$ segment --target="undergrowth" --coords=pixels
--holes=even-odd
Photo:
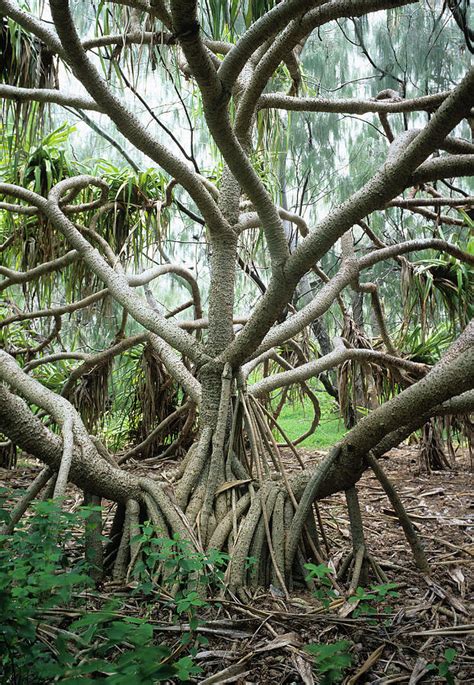
[[[187,682],[202,670],[194,663],[190,641],[199,642],[195,635],[198,625],[196,610],[206,602],[189,588],[188,580],[203,579],[212,560],[188,559],[180,541],[176,540],[159,552],[172,565],[169,584],[178,583],[181,589],[170,599],[168,605],[179,621],[185,613],[189,626],[182,634],[182,644],[173,650],[170,646],[157,641],[153,622],[148,618],[128,616],[123,613],[123,600],[117,597],[106,598],[97,590],[89,574],[90,568],[71,554],[84,545],[83,535],[77,533],[79,523],[85,524],[95,508],[83,507],[73,514],[64,511],[57,501],[40,501],[33,505],[31,515],[17,526],[13,535],[0,535],[0,680],[1,684],[28,685],[56,682],[66,685],[94,683],[150,685],[160,682]],[[0,507],[0,524],[7,523],[9,519],[6,510]],[[7,495],[4,489],[0,494],[0,506]]]
[[[111,595],[91,579],[91,565],[84,560],[85,531],[97,507],[81,507],[73,513],[65,511],[59,501],[37,501],[12,534],[0,534],[0,684],[5,685],[41,685],[54,682],[69,685],[94,683],[112,685],[151,685],[162,682],[175,683],[198,682],[202,671],[195,661],[198,650],[206,648],[208,641],[200,630],[205,624],[203,616],[210,607],[208,596],[225,589],[225,571],[229,560],[228,555],[214,550],[205,553],[193,551],[188,543],[177,536],[166,538],[149,522],[144,523],[133,541],[141,550],[131,575],[127,594],[120,587]],[[312,643],[305,647],[320,685],[329,685],[342,682],[353,661],[351,641],[341,640],[330,643]],[[391,602],[398,596],[394,582],[364,588],[358,587],[347,602],[354,605],[351,616],[365,618],[369,624],[390,625]],[[314,596],[329,612],[339,598],[328,566],[307,563],[307,579],[315,584]],[[455,650],[445,650],[444,658],[427,666],[425,670],[454,684],[451,668],[456,656]],[[0,487],[0,527],[10,520],[4,505],[12,494]],[[176,626],[163,641],[159,628],[162,623]],[[139,607],[138,615],[130,615],[129,600],[131,594]]]

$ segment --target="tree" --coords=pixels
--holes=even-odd
[[[48,231],[47,247],[56,246],[48,260],[45,252],[23,271],[2,265],[3,288],[33,285],[42,293],[41,278],[53,278],[54,288],[64,289],[70,268],[77,269],[71,302],[34,311],[16,310],[2,321],[4,330],[20,321],[50,319],[55,325],[36,347],[18,351],[11,336],[0,353],[0,429],[11,442],[47,464],[13,514],[16,520],[47,481],[54,482],[54,496],[61,497],[69,480],[93,497],[118,502],[108,553],[116,577],[123,577],[138,553],[133,539],[141,520],[150,519],[165,534],[178,534],[196,546],[231,550],[230,586],[271,580],[285,589],[305,556],[320,558],[312,505],[332,493],[345,490],[353,531],[356,577],[368,556],[364,546],[355,485],[366,468],[373,467],[396,509],[420,567],[427,569],[423,552],[401,504],[376,459],[434,416],[470,412],[474,402],[474,326],[464,310],[465,329],[433,367],[407,358],[391,340],[377,283],[361,281],[365,271],[393,259],[409,270],[408,254],[428,249],[447,256],[458,266],[474,264],[465,239],[446,241],[438,226],[445,220],[466,228],[471,219],[460,211],[457,219],[439,215],[440,208],[472,208],[472,197],[460,189],[446,197],[433,185],[439,180],[469,177],[474,169],[474,143],[452,132],[473,120],[474,72],[457,59],[458,74],[447,90],[406,97],[411,76],[394,77],[390,67],[377,65],[367,47],[367,26],[378,26],[378,11],[387,10],[394,23],[415,0],[295,0],[234,6],[198,4],[195,0],[123,0],[105,3],[94,13],[105,34],[87,40],[79,37],[80,11],[75,16],[68,0],[50,0],[52,26],[10,0],[0,0],[9,42],[30,47],[36,62],[46,54],[60,61],[59,74],[66,69],[88,94],[71,94],[35,83],[29,71],[0,87],[1,97],[16,102],[16,121],[21,120],[23,103],[53,103],[75,110],[133,162],[129,150],[141,151],[164,173],[167,185],[160,197],[151,197],[147,210],[178,208],[204,229],[209,257],[207,316],[203,318],[200,285],[190,271],[161,252],[163,262],[134,275],[127,272],[127,253],[116,239],[117,215],[130,209],[134,201],[112,190],[105,174],[77,173],[42,153],[38,172],[18,183],[0,184],[8,231],[2,252],[14,255],[25,230]],[[103,388],[115,357],[145,342],[161,369],[173,379],[175,407],[169,422],[181,416],[190,432],[197,411],[198,430],[172,485],[122,469],[94,433],[94,418],[79,410],[72,391],[77,381],[96,371],[95,385]],[[275,133],[283,113],[360,115],[373,112],[380,118],[386,149],[378,147],[377,169],[336,204],[312,225],[303,219],[304,190],[299,212],[286,209],[283,179],[288,169],[273,162],[286,145]],[[397,392],[356,424],[315,469],[287,475],[262,398],[273,389],[304,383],[351,360],[371,369],[390,369]],[[149,46],[153,68],[162,59],[160,74],[166,73],[165,50],[175,59],[181,73],[198,89],[202,122],[224,166],[214,183],[201,171],[193,152],[187,153],[178,131],[168,131],[174,143],[165,146],[117,94],[114,70],[120,72],[121,53],[135,46]],[[301,98],[303,53],[312,35],[340,20],[347,51],[365,56],[379,78],[398,83],[399,91],[386,87],[374,97],[325,98],[315,93]],[[340,294],[347,289],[370,298],[382,346],[351,346],[345,338],[335,337],[333,349],[312,360],[302,352],[295,338],[311,326],[316,334],[326,311],[339,301],[346,322],[351,320]],[[71,342],[70,349],[55,348],[64,315],[84,310],[107,296],[123,319],[113,343],[94,354],[83,353]],[[185,280],[196,317],[189,321],[164,316],[148,284],[167,273]],[[372,227],[395,206],[435,221],[430,236],[384,242]],[[261,290],[260,299],[246,316],[236,322],[236,281],[239,264]],[[81,361],[57,393],[30,374],[33,369],[69,359]],[[243,261],[238,250],[250,230],[262,232],[258,249],[270,275]],[[85,113],[103,112],[127,142],[125,148]],[[284,369],[247,385],[251,371],[272,358]],[[338,271],[329,278],[320,266],[341,245]],[[122,70],[120,82],[146,107],[138,78],[130,82]],[[363,255],[355,248],[356,226],[372,247]],[[265,92],[268,85],[291,81],[290,92]],[[277,351],[286,343],[297,353],[295,365]],[[140,325],[137,334],[126,335],[128,317]],[[315,273],[321,284],[314,294],[308,276]],[[182,107],[186,83],[175,81]],[[245,562],[249,554],[259,561],[250,571]],[[77,285],[78,275],[87,286],[87,295]],[[152,438],[144,432],[140,449]],[[120,33],[106,31],[117,22]],[[16,130],[18,146],[24,131]],[[399,303],[386,303],[393,312]],[[301,307],[295,310],[295,292]]]

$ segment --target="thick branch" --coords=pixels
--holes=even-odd
[[[441,361],[427,376],[361,420],[343,439],[326,458],[307,484],[294,517],[288,537],[287,556],[287,570],[291,569],[294,557],[303,527],[314,500],[322,495],[336,470],[337,480],[346,479],[353,482],[365,468],[364,456],[378,445],[385,437],[398,430],[400,426],[413,424],[414,417],[419,417],[455,396],[472,389],[474,385],[474,320],[469,325],[455,344],[450,348]]]
[[[274,389],[302,382],[320,374],[325,371],[340,365],[349,360],[373,363],[382,366],[393,366],[413,372],[418,375],[426,372],[427,368],[424,364],[420,364],[381,352],[367,349],[357,349],[345,348],[341,340],[335,347],[334,351],[312,362],[306,363],[291,370],[271,375],[249,387],[249,392],[256,397],[262,397]]]
[[[0,98],[11,99],[20,102],[34,101],[54,104],[95,111],[101,112],[104,110],[91,98],[77,96],[66,94],[54,89],[47,89],[25,88],[0,84]]]
[[[351,114],[378,113],[391,113],[421,111],[434,111],[449,95],[451,91],[445,91],[437,94],[406,99],[381,100],[373,99],[367,100],[354,98],[340,99],[332,99],[316,97],[304,98],[290,96],[278,93],[268,93],[261,96],[257,102],[257,109],[271,108],[282,109],[289,111],[320,112]]]
[[[350,198],[330,213],[299,245],[289,258],[285,270],[287,287],[283,288],[272,279],[266,293],[261,299],[244,329],[226,353],[225,358],[233,363],[240,363],[248,356],[248,352],[255,349],[278,316],[284,305],[288,302],[297,283],[303,274],[328,251],[338,238],[363,218],[375,210],[383,208],[390,200],[400,194],[407,185],[415,181],[415,169],[420,166],[432,151],[436,149],[471,108],[474,90],[474,69],[471,69],[460,84],[442,104],[422,132],[417,134],[415,139],[387,161],[374,177]],[[462,155],[463,160],[471,155]],[[426,164],[434,164],[435,160]]]
[[[189,193],[200,209],[210,228],[219,232],[228,230],[228,225],[198,175],[150,135],[139,119],[127,109],[124,105],[110,90],[87,56],[76,31],[67,0],[50,0],[51,11],[56,28],[68,61],[75,75],[88,91],[93,98],[107,113],[120,131],[133,145],[151,158],[180,183]]]
[[[0,384],[0,430],[11,439],[13,443],[26,452],[35,456],[57,471],[62,457],[62,442],[60,437],[49,431],[39,419],[35,417],[23,400],[13,394],[4,386]],[[112,465],[102,458],[91,443],[86,449],[74,449],[70,473],[70,479],[77,485],[86,491],[114,501],[125,502],[127,498],[134,495],[138,497],[140,492],[137,479],[127,472]]]

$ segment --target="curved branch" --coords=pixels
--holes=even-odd
[[[309,303],[282,323],[275,326],[270,330],[251,357],[259,356],[268,350],[281,344],[298,333],[327,311],[344,288],[357,278],[359,272],[381,261],[411,252],[427,249],[436,249],[450,254],[456,258],[469,264],[474,264],[474,256],[462,250],[449,242],[434,238],[408,241],[378,249],[358,259],[349,259],[345,260],[340,270],[333,278],[323,285],[321,289]]]
[[[49,26],[32,15],[20,9],[17,4],[11,0],[0,0],[0,9],[1,13],[9,17],[21,26],[27,31],[38,37],[51,51],[56,53],[62,57],[65,55],[63,48],[56,32],[52,30]]]
[[[187,269],[181,265],[169,263],[167,264],[154,266],[138,275],[128,276],[128,284],[134,287],[145,285],[161,275],[170,274],[174,274],[185,280],[189,285],[193,297],[195,312],[195,319],[202,319],[202,310],[201,297],[198,283],[192,273]]]
[[[256,50],[289,23],[292,19],[325,0],[288,0],[287,2],[278,4],[251,25],[237,43],[225,57],[218,71],[218,75],[227,90],[231,90],[244,66]]]
[[[68,0],[51,0],[50,4],[52,16],[67,59],[76,77],[85,87],[96,102],[103,108],[122,134],[138,149],[152,159],[179,182],[187,190],[201,211],[211,231],[224,232],[230,230],[228,225],[211,196],[200,180],[199,176],[149,134],[138,118],[127,109],[124,105],[110,90],[85,53],[78,35],[70,12]]]
[[[0,282],[0,292],[13,285],[25,283],[45,275],[61,269],[78,260],[79,254],[76,250],[72,250],[61,257],[41,264],[36,267],[24,272],[16,271],[0,266],[0,275],[6,276],[6,279]]]
[[[38,102],[55,104],[100,112],[105,111],[93,99],[79,96],[70,95],[54,89],[26,88],[0,84],[0,98],[11,99],[20,102],[36,101]]]
[[[150,31],[139,31],[133,32],[131,31],[127,33],[114,35],[110,34],[100,36],[83,41],[82,46],[86,52],[95,48],[105,47],[113,45],[120,47],[124,47],[128,45],[168,45],[176,43],[176,39],[171,33],[163,31],[152,32]]]
[[[53,433],[33,414],[24,401],[9,391],[4,385],[0,385],[0,430],[12,440],[12,442],[28,453],[40,459],[56,471],[59,468],[62,456],[62,439]],[[131,496],[140,497],[140,489],[137,479],[131,474],[113,465],[101,457],[91,441],[83,449],[75,448],[70,473],[71,480],[84,490],[108,499],[124,503]]]
[[[316,28],[338,18],[361,16],[375,10],[388,9],[403,6],[417,1],[415,0],[330,0],[324,3],[316,2],[316,8],[309,11],[301,17],[290,22],[286,21],[284,25],[288,24],[287,28],[277,37],[258,64],[242,98],[236,121],[236,129],[242,136],[250,129],[251,121],[262,93],[272,75],[280,63],[293,48]]]
[[[255,350],[290,298],[294,288],[302,275],[316,263],[346,231],[370,213],[385,206],[390,200],[400,194],[408,184],[415,182],[415,171],[449,134],[470,109],[474,90],[474,68],[472,68],[450,95],[441,105],[424,129],[396,155],[387,160],[380,170],[359,190],[335,209],[313,229],[290,256],[285,267],[287,288],[272,279],[266,292],[255,309],[246,326],[228,349],[222,360],[229,361],[234,365],[242,362],[248,355],[249,350]],[[463,160],[471,155],[462,155]]]
[[[440,239],[432,238],[430,239],[422,239],[412,240],[381,248],[359,258],[358,262],[360,270],[365,269],[383,260],[415,251],[428,249],[432,249],[449,254],[459,260],[474,266],[474,255],[465,252],[455,245]]]
[[[230,91],[225,89],[199,36],[196,0],[189,0],[185,2],[172,2],[173,23],[181,46],[202,94],[205,118],[211,134],[232,174],[251,200],[260,217],[271,259],[272,267],[278,270],[279,277],[285,279],[281,268],[289,254],[288,246],[284,232],[283,225],[270,195],[250,162],[232,128],[227,107]]]
[[[419,111],[433,111],[449,96],[451,91],[445,91],[437,94],[406,99],[379,100],[375,99],[366,100],[353,98],[339,99],[334,99],[315,97],[301,98],[278,93],[266,93],[257,100],[257,110],[268,108],[283,109],[288,111],[319,112],[350,114],[381,113],[393,113]]]
[[[289,370],[269,376],[249,387],[249,393],[257,397],[261,397],[273,390],[307,380],[325,371],[340,365],[349,360],[373,363],[383,366],[393,366],[413,372],[418,375],[426,373],[428,366],[376,351],[367,349],[359,349],[345,348],[340,339],[334,351],[312,362],[307,363]]]
[[[13,532],[15,524],[19,521],[31,502],[39,493],[52,477],[54,473],[53,469],[47,466],[40,472],[29,486],[22,497],[15,505],[11,512],[9,520],[0,530],[0,535],[9,535]]]
[[[35,368],[44,364],[53,363],[56,361],[67,360],[69,359],[74,360],[80,360],[84,361],[88,359],[90,355],[88,353],[80,352],[62,352],[50,354],[32,361],[28,363],[23,367],[23,372],[28,373]]]
[[[294,517],[288,536],[286,563],[290,571],[303,528],[314,500],[321,495],[331,481],[331,474],[338,472],[337,481],[352,476],[351,480],[357,479],[366,467],[363,456],[376,447],[386,438],[400,430],[400,426],[412,425],[419,417],[431,412],[439,405],[473,388],[474,384],[474,321],[472,321],[458,340],[450,348],[439,363],[422,379],[385,404],[379,407],[361,420],[328,455],[306,485]]]
[[[0,349],[0,379],[7,383],[30,402],[45,410],[61,428],[63,440],[62,451],[54,492],[54,497],[63,497],[71,468],[75,444],[82,450],[90,447],[91,443],[89,436],[78,413],[68,401],[46,388],[36,380],[24,373],[11,356],[4,351]]]
[[[0,329],[5,326],[12,324],[12,323],[41,318],[60,316],[66,314],[85,308],[103,299],[109,292],[107,288],[100,291],[75,302],[61,306],[53,308],[20,313],[7,317],[0,321]]]
[[[433,198],[425,197],[421,198],[417,197],[411,198],[396,198],[387,203],[386,207],[390,207],[394,206],[403,208],[420,207],[455,207],[474,206],[474,196],[467,196],[465,197],[431,197]]]
[[[474,175],[474,154],[462,154],[460,155],[448,155],[429,160],[420,165],[413,174],[411,178],[411,184],[416,185],[432,181],[455,177],[470,176]]]
[[[47,200],[32,192],[19,187],[6,184],[0,184],[0,192],[12,195],[38,207],[78,252],[94,274],[104,281],[111,295],[140,323],[148,330],[162,337],[169,344],[185,354],[194,361],[206,359],[200,344],[191,336],[150,308],[148,304],[134,292],[129,285],[125,276],[112,268],[81,234],[74,225],[64,214],[59,204],[62,195],[72,189],[81,189],[91,185],[100,187],[103,192],[107,188],[103,182],[89,176],[80,176],[60,182],[50,192]]]

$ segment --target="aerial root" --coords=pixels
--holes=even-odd
[[[177,485],[175,494],[178,505],[184,510],[188,504],[191,494],[195,487],[209,458],[212,435],[212,427],[205,427],[202,432],[195,450],[192,450],[192,454],[188,457],[185,470]]]
[[[100,508],[101,500],[99,496],[84,492],[84,504],[93,507],[86,520],[85,533],[85,556],[90,568],[90,574],[93,580],[97,582],[103,577],[104,569],[104,551],[102,541],[102,512]]]
[[[186,516],[188,520],[193,521],[197,520],[203,504],[205,495],[207,475],[208,475],[209,466],[203,468],[203,470],[198,478],[185,510]]]
[[[250,505],[251,499],[250,494],[245,494],[239,499],[223,519],[219,523],[215,529],[213,534],[209,542],[209,548],[212,549],[222,550],[225,546],[228,539],[233,543],[232,537],[237,538],[237,522],[247,511]],[[234,549],[233,556],[236,553]]]
[[[224,375],[222,396],[215,428],[204,428],[197,444],[188,453],[184,472],[174,494],[168,485],[146,478],[139,479],[140,492],[119,508],[113,526],[113,536],[106,555],[106,565],[113,559],[113,578],[129,580],[142,553],[139,537],[141,521],[151,520],[159,538],[171,539],[176,535],[196,550],[210,549],[225,550],[231,556],[225,578],[230,592],[248,599],[245,588],[252,590],[271,585],[281,590],[286,597],[296,581],[311,585],[305,565],[309,562],[326,563],[330,547],[317,503],[319,488],[329,476],[341,448],[336,446],[320,463],[301,496],[297,499],[278,446],[268,424],[264,408],[240,387],[235,398],[230,397],[230,378]],[[350,573],[350,592],[367,584],[370,570],[379,582],[386,582],[386,576],[367,548],[356,487],[351,487],[345,492],[352,537],[352,550],[342,562],[337,578],[329,578],[340,594],[339,579]],[[398,497],[376,459],[369,453],[367,460],[391,501],[411,545],[420,568],[427,568],[426,559],[413,527]],[[152,571],[157,579],[165,577],[166,571],[160,565]]]
[[[200,515],[200,531],[202,540],[205,545],[210,538],[216,526],[216,521],[213,515],[214,501],[217,489],[225,481],[224,464],[224,449],[229,413],[231,406],[232,370],[230,364],[226,363],[223,370],[221,392],[216,426],[211,439],[211,454],[205,490]]]
[[[349,590],[349,594],[353,594],[359,585],[368,586],[369,568],[373,568],[372,569],[378,582],[383,583],[387,583],[387,577],[376,560],[370,553],[367,548],[364,532],[359,500],[358,498],[357,489],[353,486],[345,492],[349,517],[353,549],[347,555],[342,564],[337,576],[338,580],[342,579],[350,570],[352,564],[352,569]]]
[[[285,574],[285,546],[288,523],[293,517],[294,507],[281,483],[266,481],[260,489],[254,493],[253,498],[249,495],[243,497],[238,501],[236,515],[241,516],[249,506],[247,513],[241,521],[236,541],[233,546],[227,577],[229,588],[232,592],[239,594],[245,586],[254,589],[267,586],[271,584],[282,591],[287,598],[293,581],[293,573]],[[233,531],[232,518],[230,514],[219,525],[211,541],[222,544],[226,534],[231,535]],[[304,580],[307,574],[304,568],[306,561],[306,552],[301,544],[294,562],[295,570]]]
[[[278,491],[273,511],[271,536],[273,544],[274,557],[271,572],[271,582],[276,586],[284,586],[281,580],[284,576],[285,570],[285,562],[284,555],[285,547],[284,543],[285,531],[284,521],[285,493],[282,491]]]
[[[365,457],[372,470],[382,486],[398,518],[414,556],[415,562],[420,571],[424,573],[428,573],[430,569],[422,544],[410,519],[393,485],[388,478],[380,463],[370,451]]]
[[[140,478],[139,483],[141,490],[138,499],[131,498],[127,500],[125,507],[118,505],[111,532],[105,562],[109,567],[113,562],[112,577],[117,581],[130,580],[136,564],[142,553],[141,530],[140,524],[144,521],[152,521],[158,537],[164,539],[170,539],[176,534],[180,539],[189,543],[192,549],[202,550],[201,546],[195,534],[183,513],[171,494],[165,491],[165,487],[160,483],[147,478]]]
[[[127,573],[128,563],[130,555],[130,499],[126,505],[121,537],[120,542],[118,547],[112,572],[112,578],[116,581],[121,581],[126,577]]]
[[[109,538],[104,551],[104,572],[107,573],[112,570],[117,554],[122,536],[125,517],[125,506],[121,503],[117,503],[116,509],[109,534]]]

